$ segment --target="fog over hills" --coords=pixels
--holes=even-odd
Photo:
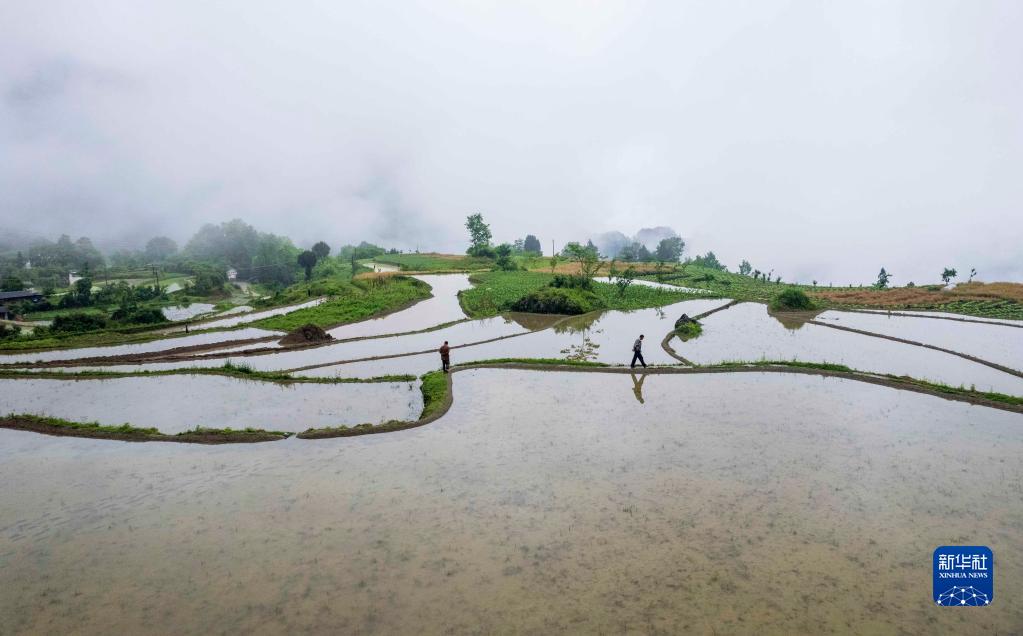
[[[55,239],[60,233],[90,237],[100,247],[136,247],[160,233],[183,243],[204,223],[243,218],[261,230],[290,236],[298,243],[368,241],[406,249],[465,251],[465,215],[482,211],[502,242],[535,234],[544,246],[589,238],[613,242],[643,227],[671,226],[686,240],[689,255],[712,250],[732,268],[743,258],[796,280],[872,281],[881,265],[895,273],[894,283],[937,279],[942,266],[976,267],[982,280],[1023,279],[1023,182],[1016,173],[1023,162],[1023,91],[1016,81],[1023,58],[1023,4],[1016,2],[803,3],[768,0],[743,6],[689,2],[609,2],[596,11],[587,3],[297,3],[183,2],[160,4],[98,1],[8,2],[0,12],[0,227]]]

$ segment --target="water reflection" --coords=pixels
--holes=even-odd
[[[768,308],[767,311],[768,315],[778,321],[782,326],[791,331],[799,330],[809,321],[817,318],[821,311],[775,311]]]
[[[632,373],[630,374],[633,384],[633,392],[636,400],[642,404],[645,403],[642,393],[642,387],[647,377],[647,373],[642,373],[637,377],[637,373]]]

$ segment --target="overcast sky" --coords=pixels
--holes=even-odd
[[[1023,3],[982,1],[858,2],[523,2],[192,2],[0,0],[0,226],[130,244],[162,232],[183,241],[202,223],[242,217],[263,230],[286,234],[302,245],[323,238],[333,244],[363,239],[404,248],[462,251],[465,215],[482,211],[500,242],[535,233],[545,246],[616,229],[630,235],[643,226],[671,225],[688,241],[687,252],[712,250],[731,268],[744,258],[791,281],[872,282],[882,264],[895,274],[894,283],[936,281],[943,265],[978,268],[981,280],[1023,279]]]

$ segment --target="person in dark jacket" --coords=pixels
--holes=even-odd
[[[644,335],[640,335],[638,339],[634,342],[633,349],[634,355],[630,367],[635,368],[637,360],[641,363],[644,368],[647,366],[643,358],[642,351],[642,344],[644,339]]]
[[[442,368],[445,373],[449,373],[450,361],[450,349],[448,341],[444,341],[444,344],[440,347],[439,351],[441,358],[442,364]]]

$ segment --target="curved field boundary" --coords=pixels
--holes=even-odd
[[[119,427],[107,427],[70,422],[65,420],[27,415],[12,414],[0,418],[0,428],[25,431],[60,437],[75,437],[132,442],[169,442],[210,445],[216,444],[254,443],[277,441],[292,437],[292,433],[259,430],[241,430],[213,429],[190,431],[174,435],[161,433],[152,429],[140,429],[129,426]]]
[[[785,373],[839,378],[923,394],[947,400],[989,407],[1005,411],[1023,414],[1023,404],[1001,402],[986,398],[982,395],[942,391],[937,387],[908,378],[897,378],[860,372],[779,365],[761,365],[751,364],[746,366],[688,367],[650,367],[640,373],[659,375],[676,375],[722,373]],[[292,434],[263,431],[198,431],[176,435],[157,433],[121,433],[113,427],[87,428],[83,429],[47,424],[46,418],[18,415],[11,415],[0,419],[0,428],[8,428],[61,436],[72,436],[131,441],[165,441],[206,444],[259,442],[285,439]],[[414,421],[392,421],[384,424],[309,430],[295,436],[302,439],[321,439],[390,432],[415,428],[438,420],[448,412],[453,404],[453,375],[460,372],[481,369],[512,369],[516,370],[585,373],[635,374],[635,370],[624,367],[586,367],[567,365],[520,363],[479,363],[454,366],[445,377],[446,391],[440,402],[431,408],[429,413]]]
[[[438,353],[438,349],[432,348],[430,349],[411,352],[407,352],[354,359],[333,361],[325,363],[321,363],[288,369],[281,371],[284,373],[290,373],[343,364],[366,362],[389,359],[414,356],[432,353]],[[503,340],[520,337],[539,332],[545,330],[528,331],[521,333],[504,335],[480,341],[451,346],[451,350],[486,344]]]
[[[936,319],[987,325],[993,325],[1017,328],[1023,328],[1023,324],[1017,324],[993,320],[978,320],[967,317],[961,318],[957,317],[920,314],[912,314],[896,311],[887,311],[882,309],[874,310],[870,310],[850,308],[844,308],[840,305],[827,307],[826,311],[832,311],[854,313],[859,313],[877,316],[892,316],[914,318],[919,318]],[[922,312],[927,310],[918,310]]]
[[[671,340],[677,336],[674,330],[668,332],[661,342],[662,349],[670,356],[691,367],[700,366],[695,363],[683,357],[674,350],[670,343]],[[737,300],[731,300],[731,301],[717,308],[704,312],[693,317],[693,320],[701,320],[713,314],[730,308],[745,301]]]
[[[1018,377],[1023,378],[1023,372],[964,353],[920,342],[844,326],[830,324],[814,320],[810,320],[806,323],[815,325],[887,340],[921,347],[960,357],[969,361],[984,365],[989,367]]]
[[[173,348],[150,352],[109,356],[97,356],[57,360],[14,363],[3,363],[0,357],[0,369],[84,366],[99,364],[137,364],[141,362],[149,361],[149,357],[159,357],[165,361],[180,359],[199,359],[210,353],[216,354],[216,349],[221,349],[259,343],[279,340],[282,336],[273,335],[264,337],[232,340]],[[211,357],[221,357],[222,353]]]

